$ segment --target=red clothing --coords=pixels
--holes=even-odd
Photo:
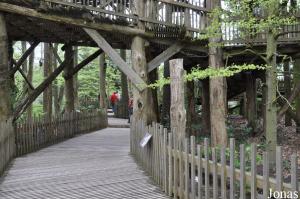
[[[110,98],[111,103],[114,104],[117,102],[118,98],[118,96],[114,93],[113,93]]]

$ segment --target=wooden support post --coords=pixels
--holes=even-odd
[[[74,105],[76,110],[78,110],[80,105],[79,102],[78,89],[79,85],[78,80],[78,73],[75,73],[73,77],[75,78],[73,78],[74,84]],[[73,62],[74,68],[78,65],[78,46],[74,46],[74,64]]]
[[[288,99],[290,97],[291,93],[291,80],[290,65],[289,61],[286,60],[284,63],[284,88],[285,98]],[[292,121],[291,117],[287,114],[285,114],[285,126],[292,126]]]
[[[186,123],[186,129],[187,137],[194,136],[192,126],[193,122],[195,119],[195,113],[196,115],[195,108],[195,102],[194,85],[194,81],[190,81],[186,82],[186,90],[187,106],[187,110],[189,114],[187,114]]]
[[[170,112],[171,96],[170,85],[168,84],[163,86],[163,96],[162,109],[161,118],[161,122],[165,127],[169,128],[170,126]],[[169,61],[166,61],[164,64],[164,78],[169,78],[170,76],[170,70]]]
[[[107,108],[107,103],[106,86],[106,80],[105,82],[106,76],[106,70],[105,55],[106,54],[102,53],[99,58],[99,72],[100,90],[99,95],[100,107],[104,109],[106,112]]]
[[[175,137],[179,142],[183,143],[184,138],[187,137],[186,134],[186,112],[184,104],[184,81],[183,77],[184,73],[183,64],[183,59],[176,59],[174,60],[170,60],[170,73],[171,85],[170,83],[171,91],[171,105],[170,109],[171,125],[171,129],[176,129],[176,133]]]
[[[12,115],[12,110],[11,91],[12,93],[11,86],[11,81],[9,61],[8,54],[8,38],[7,34],[6,23],[4,17],[2,13],[0,13],[0,56],[1,54],[0,63],[0,114],[0,122],[8,121],[9,117],[10,119]]]
[[[133,89],[134,102],[133,105],[133,116],[136,122],[138,119],[145,120],[146,124],[150,124],[154,121],[157,121],[157,116],[155,112],[154,103],[152,95],[152,91],[148,88],[143,87],[145,88],[141,90]],[[132,52],[131,57],[132,55],[132,63],[133,69],[140,79],[144,82],[148,82],[149,80],[148,73],[146,56],[145,49],[145,40],[139,36],[135,36],[132,40],[131,48]],[[136,13],[139,17],[143,17],[145,13],[145,0],[134,0],[133,3]],[[142,21],[138,21],[137,29],[144,29],[144,25]]]
[[[222,146],[227,146],[227,135],[226,126],[225,121],[226,123],[227,100],[227,90],[226,79],[223,77],[216,77],[214,78],[210,78],[210,111],[211,131],[212,145],[215,146],[219,145]],[[223,53],[222,48],[212,44],[209,48],[209,66],[215,69],[218,69],[224,67],[223,58]],[[213,44],[219,43],[223,39],[220,37],[215,38],[209,38],[209,42]],[[211,1],[213,9],[221,6],[219,0]]]
[[[300,57],[295,57],[294,60],[295,60],[294,63],[294,70],[293,68],[294,72],[293,76],[294,78],[294,86],[295,86],[300,83]],[[296,117],[299,121],[300,119],[300,93],[298,93],[296,99],[295,98],[296,113]],[[298,133],[300,133],[300,124],[297,124],[296,131]]]
[[[266,69],[265,74],[265,100],[266,98],[264,109],[265,107],[264,130],[266,137],[266,148],[270,155],[270,162],[273,163],[275,162],[276,152],[275,154],[277,142],[277,107],[276,103],[277,95],[277,60],[275,55],[273,54],[277,52],[277,42],[275,37],[272,32],[268,32],[267,37],[267,65],[272,67]]]
[[[70,60],[70,61],[66,66],[64,70],[65,84],[65,112],[69,113],[73,111],[74,111],[75,107],[74,96],[74,86],[73,75],[71,75],[73,68],[74,62],[74,58],[73,60],[74,53],[71,45],[66,45],[65,52],[65,60]]]
[[[49,120],[52,118],[52,83],[44,90],[43,95],[43,110],[46,118]],[[44,43],[44,78],[46,79],[51,75],[52,71],[52,56],[53,54],[48,43]]]
[[[209,79],[205,79],[203,80],[202,81],[202,93],[201,97],[202,113],[201,115],[202,125],[203,126],[202,131],[204,135],[209,135],[210,133],[210,100],[209,83]]]
[[[121,74],[121,83],[122,95],[121,100],[122,110],[124,115],[121,116],[124,117],[128,116],[128,104],[129,100],[128,87],[127,77],[122,71]],[[121,49],[120,51],[120,55],[122,58],[122,59],[126,61],[126,51],[125,49]]]
[[[246,114],[249,125],[252,129],[252,131],[254,131],[256,127],[256,80],[253,75],[252,73],[248,73],[246,79],[246,107],[247,111]]]

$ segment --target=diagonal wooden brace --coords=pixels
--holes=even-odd
[[[148,63],[148,72],[150,72],[156,68],[162,63],[166,61],[174,55],[181,51],[181,49],[185,46],[182,43],[178,42],[176,42],[176,43],[172,45],[167,49],[160,54]]]
[[[127,75],[127,76],[131,81],[136,88],[140,91],[142,91],[146,88],[146,84],[140,76],[123,60],[120,56],[111,46],[96,30],[84,28],[84,29],[87,33],[97,44],[111,59],[119,68],[123,73]]]

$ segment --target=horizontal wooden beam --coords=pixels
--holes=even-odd
[[[39,43],[40,42],[36,41],[31,44],[31,45],[25,52],[21,57],[15,64],[14,68],[11,71],[11,75],[15,74],[20,68],[24,62],[34,50],[35,48]]]
[[[101,49],[98,50],[92,54],[80,63],[74,67],[70,74],[70,76],[64,76],[65,79],[71,78],[73,76],[77,73],[84,67],[99,56],[102,52],[103,54],[103,50]]]
[[[88,29],[84,28],[84,29],[87,33],[97,44],[111,59],[119,68],[131,81],[136,88],[140,91],[144,90],[146,88],[146,84],[138,74],[123,60],[120,56],[110,45],[96,30]]]
[[[62,64],[57,68],[55,69],[53,73],[49,76],[34,90],[32,92],[29,96],[21,101],[20,104],[17,105],[13,114],[13,119],[14,121],[18,119],[26,110],[37,98],[57,77],[59,75],[60,75],[63,70],[67,64],[69,64],[71,60],[66,61],[65,59]]]
[[[60,23],[77,26],[79,27],[105,31],[110,32],[119,32],[126,35],[138,35],[142,37],[154,38],[155,37],[154,33],[147,32],[144,30],[113,24],[108,24],[97,22],[90,22],[83,19],[77,19],[69,17],[51,14],[41,13],[34,9],[19,6],[11,4],[5,3],[0,3],[0,11],[12,13],[30,17],[32,17],[55,22]]]
[[[150,72],[156,68],[162,63],[166,61],[174,55],[178,53],[184,46],[182,43],[178,42],[177,42],[171,46],[156,57],[148,63],[148,72]]]
[[[181,41],[182,45],[183,43],[184,45],[183,49],[187,50],[196,51],[194,52],[199,52],[207,54],[208,53],[208,49],[206,45],[202,43],[204,42],[202,41]],[[156,38],[154,39],[148,39],[148,41],[152,42],[152,43],[165,45],[170,46],[174,44],[174,40],[167,39],[161,38]]]

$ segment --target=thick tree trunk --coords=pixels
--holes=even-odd
[[[293,74],[294,80],[294,86],[298,85],[299,83],[300,85],[300,58],[296,57],[295,59],[293,71],[295,73]],[[296,99],[295,98],[296,114],[297,120],[299,120],[300,122],[300,93],[298,93]],[[300,133],[300,125],[297,124],[296,131],[298,133]]]
[[[210,78],[210,111],[211,131],[212,145],[215,146],[219,145],[220,146],[227,146],[227,135],[226,126],[225,121],[226,123],[227,101],[227,90],[226,79],[223,77],[217,77],[215,78]],[[220,43],[222,39],[221,37],[217,38],[210,38],[209,41],[212,45],[209,48],[209,66],[215,69],[218,69],[224,67],[223,58],[223,52],[221,48],[215,45],[216,43]],[[220,0],[212,0],[212,8],[216,8],[221,6],[220,4]]]
[[[194,81],[188,81],[186,84],[186,90],[187,106],[187,110],[189,114],[187,114],[186,131],[188,137],[193,135],[193,131],[192,127],[193,121],[195,121],[196,112],[195,111],[195,103],[194,86]]]
[[[210,133],[210,100],[209,83],[209,79],[206,79],[202,80],[202,93],[201,98],[202,112],[201,116],[202,124],[202,131],[204,135],[209,135]]]
[[[106,80],[105,82],[106,76],[106,68],[105,59],[105,55],[106,54],[102,53],[99,58],[99,65],[100,69],[99,76],[99,83],[100,85],[99,90],[100,88],[99,96],[100,108],[103,108],[106,112],[107,108],[107,98],[108,100],[106,93]]]
[[[50,119],[52,115],[52,84],[51,84],[44,90],[43,95],[43,109],[45,117]],[[44,46],[44,79],[46,79],[52,72],[52,52],[48,43],[45,43]]]
[[[26,74],[27,72],[28,66],[27,61],[26,59],[23,63],[21,68],[24,73]],[[21,44],[22,50],[22,54],[23,54],[25,53],[27,49],[27,45],[26,41],[22,41]],[[24,79],[23,86],[23,92],[27,90],[28,88],[27,83]]]
[[[79,109],[80,103],[79,105],[78,90],[79,85],[78,82],[78,73],[77,73],[73,75],[75,76],[73,78],[74,84],[74,103],[75,109]],[[76,47],[78,46],[74,47],[74,67],[78,65],[78,47]]]
[[[151,89],[147,88],[140,92],[134,87],[133,94],[134,98],[133,107],[133,118],[136,120],[140,119],[145,120],[146,124],[150,124],[154,121],[157,121],[157,116],[155,112],[154,104]],[[135,36],[132,40],[131,51],[132,49],[132,64],[133,68],[145,82],[149,82],[146,57],[145,50],[145,40],[139,36]],[[139,17],[143,17],[145,13],[145,0],[134,0],[135,14],[139,16]],[[144,25],[143,22],[139,21],[138,26],[139,29],[144,29]]]
[[[189,136],[186,132],[186,111],[184,101],[184,78],[183,59],[176,59],[170,61],[170,77],[171,81],[170,85],[171,89],[171,104],[170,111],[171,129],[175,131],[176,135],[175,136],[178,142],[182,144],[184,140],[184,138]]]
[[[0,97],[1,95],[0,102],[0,122],[4,122],[9,120],[8,119],[12,117],[12,102],[11,97],[12,93],[11,86],[11,78],[9,74],[10,70],[9,58],[8,51],[8,38],[7,34],[6,23],[3,15],[0,12],[0,56],[1,54],[0,63]]]
[[[247,73],[246,82],[246,110],[247,110],[246,114],[249,126],[252,128],[252,131],[255,131],[256,127],[256,114],[257,116],[256,109],[256,80],[253,75],[252,73],[248,74]]]
[[[34,56],[35,58],[34,50],[29,57],[28,69],[27,78],[30,83],[32,83],[33,79],[33,75],[34,63]],[[32,122],[33,117],[32,112],[32,105],[30,105],[27,110],[27,118],[29,122]]]
[[[266,69],[266,74],[265,95],[266,99],[265,106],[265,121],[264,119],[265,126],[264,124],[265,129],[264,130],[266,134],[266,139],[267,149],[270,153],[270,160],[271,162],[275,161],[275,151],[277,143],[277,113],[276,100],[277,78],[277,70],[276,55],[275,55],[277,48],[277,43],[275,38],[272,32],[269,32],[267,38],[267,61],[268,61],[267,65],[271,66],[271,68]]]
[[[284,64],[284,86],[285,98],[288,99],[289,99],[289,98],[291,94],[291,89],[290,68],[289,61],[285,61]],[[292,126],[292,121],[291,117],[287,114],[285,114],[285,126]]]
[[[74,53],[72,47],[73,46],[67,45],[65,49],[65,60],[71,60],[69,63],[65,68],[64,72],[64,76],[68,78],[65,78],[65,112],[69,113],[74,111],[75,107],[74,94],[74,85],[73,76],[70,76],[74,67],[74,59],[73,57]]]
[[[128,88],[128,84],[127,77],[122,71],[121,73],[121,91],[122,89],[121,103],[122,109],[126,115],[127,117],[128,113],[128,105],[129,99]],[[122,49],[120,51],[120,55],[126,63],[126,50]]]
[[[170,85],[168,84],[163,86],[163,95],[162,106],[161,121],[164,126],[165,127],[170,128],[170,110],[171,96]],[[164,78],[169,78],[170,76],[170,68],[169,61],[166,61],[164,64]]]
[[[58,82],[56,78],[53,83],[53,95],[54,111],[55,115],[58,115],[60,112],[60,106],[58,98],[59,98],[59,91]],[[53,70],[56,70],[57,68],[57,60],[56,56],[53,56],[52,59],[53,66]],[[57,53],[58,48],[58,44],[55,44],[53,49],[54,53],[53,54]]]

